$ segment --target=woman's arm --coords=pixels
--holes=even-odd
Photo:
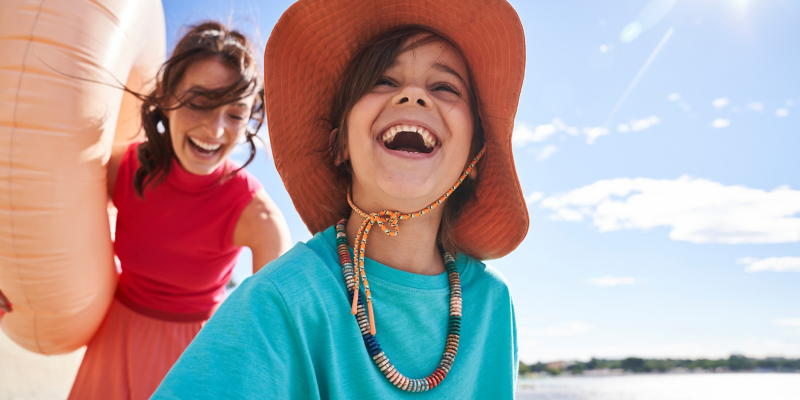
[[[255,273],[265,265],[289,250],[291,243],[291,239],[287,224],[282,213],[262,188],[241,213],[234,231],[233,242],[235,246],[246,246],[251,249],[253,256],[253,273]]]

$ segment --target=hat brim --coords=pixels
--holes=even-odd
[[[336,170],[332,158],[320,151],[328,145],[330,127],[326,124],[341,74],[354,55],[365,45],[384,32],[403,26],[419,26],[440,34],[458,47],[472,72],[480,116],[485,133],[487,151],[482,160],[475,200],[466,206],[454,231],[455,238],[468,254],[479,259],[499,258],[514,250],[525,237],[529,222],[527,207],[518,180],[513,159],[511,139],[525,68],[525,46],[523,29],[516,11],[504,0],[304,0],[293,4],[281,17],[269,38],[265,53],[265,102],[271,146],[276,167],[299,214],[312,234],[321,231],[338,222],[337,210],[347,210],[346,188],[335,188]]]

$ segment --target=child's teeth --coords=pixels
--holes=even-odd
[[[423,127],[408,125],[397,125],[392,127],[387,130],[383,137],[383,141],[388,144],[392,142],[397,134],[397,133],[402,132],[415,132],[419,134],[422,138],[424,143],[427,148],[432,148],[436,145],[436,140],[434,136],[428,131]]]
[[[426,147],[430,148],[434,147],[435,143],[435,141],[431,134],[426,130],[424,129],[419,129],[419,133],[423,138]]]

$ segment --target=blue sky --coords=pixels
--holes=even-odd
[[[527,68],[514,131],[514,149],[518,174],[529,205],[531,223],[527,238],[511,256],[489,262],[507,277],[516,305],[521,360],[528,362],[597,357],[726,357],[733,352],[756,356],[800,356],[800,90],[800,3],[788,0],[567,0],[563,1],[511,1],[521,17],[526,34]],[[260,37],[262,45],[290,1],[164,1],[169,47],[173,46],[181,27],[208,18],[231,21],[233,26]],[[268,155],[263,149],[248,169],[257,176],[286,215],[294,242],[311,236],[296,213]],[[246,278],[251,258],[245,250],[235,272],[235,282]]]

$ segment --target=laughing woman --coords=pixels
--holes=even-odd
[[[272,149],[281,177],[307,227],[316,234],[243,283],[198,335],[155,393],[154,399],[212,398],[350,399],[418,398],[457,399],[513,399],[518,362],[513,304],[506,281],[499,272],[478,260],[508,255],[527,233],[528,216],[511,155],[511,134],[524,72],[524,37],[518,16],[507,2],[500,0],[300,0],[284,13],[271,34],[266,51],[266,98]]]
[[[282,215],[255,178],[228,159],[235,145],[244,138],[251,146],[249,163],[255,156],[254,137],[264,118],[262,79],[258,72],[252,47],[244,36],[215,22],[194,26],[178,43],[171,57],[161,69],[154,92],[142,97],[142,122],[147,141],[114,148],[108,170],[108,193],[118,211],[114,248],[122,266],[115,298],[102,325],[89,344],[70,395],[69,399],[147,399],[225,296],[225,288],[242,246],[252,249],[254,272],[287,250],[290,240],[287,227]]]

